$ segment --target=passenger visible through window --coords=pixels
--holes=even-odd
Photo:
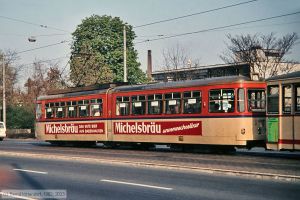
[[[73,118],[77,117],[77,102],[75,101],[71,101],[67,102],[67,109],[68,117]]]
[[[125,116],[130,114],[130,106],[129,97],[125,96],[121,97],[117,97],[116,108],[116,115],[121,116]]]
[[[89,100],[80,100],[79,102],[78,100],[79,115],[79,117],[85,117],[89,116]]]
[[[234,112],[235,101],[234,100],[234,90],[232,89],[222,89],[218,90],[211,90],[209,93],[209,112],[215,113],[222,112],[226,112],[231,113],[229,112]]]
[[[65,104],[65,102],[58,102],[56,103],[55,104],[56,118],[64,118],[66,113]]]
[[[248,110],[251,111],[263,111],[264,113],[265,109],[266,99],[265,94],[265,90],[259,89],[249,89],[248,92]]]
[[[162,112],[163,105],[162,96],[161,94],[155,94],[153,95],[149,95],[148,98],[148,114],[161,114]]]
[[[45,106],[46,111],[45,109],[46,117],[46,118],[51,119],[49,118],[54,118],[55,116],[55,114],[54,103],[47,103]]]
[[[166,114],[180,114],[181,112],[181,93],[167,93],[169,94],[165,94],[166,110]]]
[[[102,115],[103,106],[102,99],[93,99],[92,98],[90,107],[91,109],[91,116],[95,117],[99,116],[103,116]]]
[[[140,96],[133,96],[131,97],[132,107],[132,114],[135,115],[142,115],[146,114],[146,97],[142,95],[138,95]]]
[[[183,111],[186,114],[193,114],[200,113],[201,111],[201,92],[199,91],[187,91],[189,92],[184,92],[183,95],[184,106]]]

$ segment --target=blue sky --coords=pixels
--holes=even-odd
[[[73,32],[82,19],[93,14],[117,16],[129,24],[135,26],[155,21],[203,11],[228,5],[242,2],[247,0],[146,0],[43,0],[0,0],[0,16],[9,17],[63,29],[68,31]],[[139,54],[139,59],[142,68],[145,72],[146,66],[147,49],[151,49],[153,53],[153,58],[154,70],[158,70],[162,63],[162,53],[163,49],[171,48],[178,43],[186,49],[192,59],[198,59],[202,65],[222,63],[219,56],[225,49],[226,34],[251,34],[258,33],[267,34],[274,31],[279,37],[287,33],[296,32],[300,35],[300,14],[292,16],[262,22],[241,26],[237,28],[214,31],[169,39],[139,44],[135,46]],[[138,37],[136,41],[148,39],[152,39],[154,35],[162,34],[167,35],[194,31],[263,18],[300,11],[300,0],[259,0],[252,3],[178,20],[135,29],[136,34]],[[0,18],[0,49],[20,51],[72,39],[70,33],[68,33],[8,20]],[[20,54],[20,58],[19,63],[33,63],[35,59],[44,60],[62,57],[67,57],[58,60],[63,67],[68,59],[69,47],[69,43],[64,43],[59,45]],[[293,48],[289,58],[300,61],[300,43]],[[25,79],[30,75],[31,67],[29,64],[20,74],[20,79]],[[30,36],[37,36],[37,40],[35,43],[29,43],[27,39]],[[48,36],[38,36],[39,35],[56,34],[56,33],[64,35]]]

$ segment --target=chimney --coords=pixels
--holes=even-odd
[[[151,81],[152,78],[152,74],[151,76],[152,72],[152,59],[151,50],[148,50],[148,54],[147,65],[147,76]]]

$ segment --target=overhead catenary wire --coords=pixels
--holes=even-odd
[[[148,26],[156,24],[168,22],[180,19],[194,16],[216,11],[225,9],[242,5],[252,3],[257,1],[259,0],[249,0],[251,1],[247,1],[239,3],[229,5],[212,9],[195,13],[190,14],[177,17],[161,20],[153,22],[148,23],[141,25],[134,26],[133,28],[139,28]]]
[[[29,36],[38,37],[48,37],[59,36],[63,36],[68,35],[70,34],[62,33],[55,33],[51,34],[45,34],[35,35],[31,35]],[[29,35],[20,34],[6,33],[0,33],[0,36],[4,36],[6,37],[8,36],[17,37],[15,36],[20,37],[28,37]]]
[[[208,32],[219,31],[227,31],[236,30],[252,28],[263,28],[273,26],[289,25],[292,24],[299,24],[300,22],[300,21],[293,21],[289,22],[277,23],[267,24],[263,24],[254,26],[250,26],[238,27],[234,28],[222,29],[210,31]],[[169,35],[171,34],[167,34],[163,35],[150,35],[149,34],[148,39],[151,37],[153,38],[157,37],[160,37]],[[148,37],[146,36],[138,36],[136,40],[141,41],[145,41],[145,39],[141,39],[140,37]]]
[[[51,26],[41,24],[33,23],[35,22],[30,22],[25,20],[19,19],[14,18],[0,15],[0,18],[12,21],[19,22],[31,25],[36,26],[43,28],[55,30],[64,32],[68,33],[72,33],[70,31],[59,28],[58,28]]]
[[[172,35],[158,38],[145,40],[140,42],[136,42],[135,44],[145,43],[148,42],[160,40],[166,39],[183,36],[189,35],[206,32],[228,28],[242,25],[254,23],[258,22],[265,21],[278,18],[290,16],[300,14],[300,11],[299,11],[297,12],[296,12],[285,14],[275,16],[264,18],[242,22],[228,25],[222,26],[206,29],[204,29],[196,31],[188,32],[177,34]]]
[[[15,54],[19,54],[27,52],[36,50],[45,48],[58,45],[65,43],[70,42],[70,40],[63,40],[63,41],[56,43],[47,45],[34,48],[21,51],[15,53]]]

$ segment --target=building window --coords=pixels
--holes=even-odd
[[[125,116],[131,114],[129,113],[130,109],[129,110],[130,106],[129,97],[124,96],[122,97],[117,97],[116,108],[116,115],[121,116]]]
[[[166,110],[166,114],[180,114],[181,112],[181,93],[167,93],[169,94],[165,94]]]
[[[184,92],[183,95],[184,106],[183,111],[186,114],[193,114],[200,113],[201,111],[201,92],[199,91],[187,91],[189,92]]]
[[[238,112],[244,112],[245,110],[245,92],[244,94],[245,90],[243,88],[239,88],[238,91]]]
[[[71,101],[67,102],[67,109],[68,117],[73,118],[77,117],[77,102],[75,101]]]
[[[265,111],[265,106],[266,100],[265,95],[265,91],[261,89],[249,89],[248,92],[248,110],[251,111]]]
[[[283,86],[283,112],[286,113],[291,113],[292,97],[292,90],[290,85],[286,85],[288,86]]]
[[[162,114],[163,106],[162,95],[160,94],[155,94],[153,95],[149,95],[148,98],[148,114],[152,114],[154,115],[158,114]]]
[[[279,113],[279,86],[268,86],[267,95],[268,104],[266,105],[268,105],[267,110],[268,108],[268,113]]]
[[[132,114],[135,115],[145,115],[146,113],[146,96],[141,95],[139,96],[133,96],[131,97],[132,109]]]
[[[219,90],[211,90],[209,94],[209,112],[214,113],[221,113],[225,112],[227,113],[234,112],[234,90],[232,89],[221,89]]]
[[[90,101],[91,105],[90,103],[91,112],[91,116],[95,117],[100,116],[102,116],[103,106],[103,104],[102,99],[93,99]]]

